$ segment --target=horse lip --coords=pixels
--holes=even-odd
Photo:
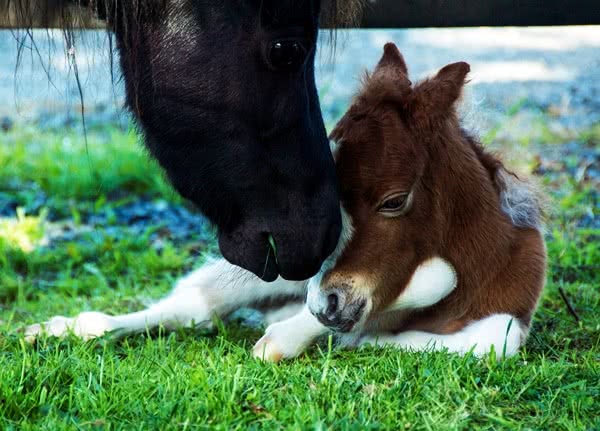
[[[277,269],[280,275],[284,279],[294,281],[302,281],[307,280],[314,276],[318,272],[321,267],[321,261],[315,261],[311,264],[298,268],[290,268],[288,264],[279,260],[277,262]]]
[[[361,299],[353,313],[353,318],[349,319],[342,320],[340,326],[336,330],[339,332],[350,332],[360,320],[363,315],[364,310],[366,306],[367,301],[365,299]],[[353,304],[352,305],[356,304],[356,302]]]
[[[232,264],[240,267],[254,274],[262,280],[266,282],[271,282],[276,280],[280,275],[281,271],[277,263],[275,253],[265,237],[264,244],[260,241],[255,243],[239,242],[236,237],[226,233],[224,234],[220,232],[218,237],[219,241],[219,247],[224,258]],[[268,249],[265,256],[264,245],[268,245]]]

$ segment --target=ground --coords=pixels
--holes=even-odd
[[[486,94],[486,124],[479,129],[483,143],[503,153],[512,166],[539,178],[553,200],[546,235],[549,257],[548,281],[527,343],[518,356],[501,361],[436,353],[408,353],[390,349],[336,350],[327,338],[298,359],[274,365],[252,360],[249,350],[261,334],[259,315],[246,313],[210,332],[182,330],[169,334],[159,331],[115,341],[107,338],[92,341],[41,339],[34,347],[23,342],[20,328],[57,314],[70,315],[89,309],[118,313],[135,310],[167,293],[177,278],[217,252],[211,227],[171,190],[123,121],[92,121],[86,144],[78,127],[69,127],[60,115],[38,114],[34,120],[14,118],[0,135],[0,429],[511,429],[600,429],[600,127],[593,83],[578,85],[578,79],[600,65],[598,48],[593,56],[579,46],[554,53],[543,50],[550,66],[566,56],[587,52],[586,62],[570,81],[532,82],[522,80],[511,93],[503,85],[476,84],[476,94]],[[336,85],[321,85],[328,125],[344,110],[345,94]],[[449,58],[448,49],[429,47],[422,56],[443,55]],[[574,97],[561,104],[565,94],[585,93],[589,99]],[[402,34],[405,45],[414,46],[413,33]],[[391,35],[368,34],[374,44]],[[527,55],[539,56],[528,46]],[[563,33],[556,40],[569,40]]]

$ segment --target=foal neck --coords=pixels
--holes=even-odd
[[[440,197],[439,207],[444,221],[444,246],[445,252],[452,262],[459,262],[463,273],[480,274],[485,268],[496,267],[509,255],[505,252],[511,247],[512,227],[501,210],[499,194],[494,181],[495,173],[501,163],[484,151],[480,144],[461,129],[455,129],[453,134],[439,135],[439,139],[434,144],[434,149],[431,153],[430,166],[436,195]]]

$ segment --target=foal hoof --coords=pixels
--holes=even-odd
[[[265,335],[256,343],[253,349],[253,357],[264,361],[271,362],[279,362],[284,356],[280,349],[276,346],[272,339],[266,335]]]
[[[99,337],[115,329],[113,317],[99,312],[84,312],[73,318],[69,318],[61,316],[56,316],[52,318],[47,322],[31,325],[25,328],[24,338],[26,342],[32,343],[43,334],[62,338],[66,337],[70,333],[84,340],[88,340]]]

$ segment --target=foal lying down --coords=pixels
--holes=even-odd
[[[85,312],[74,318],[56,317],[45,323],[27,327],[26,335],[31,341],[42,331],[61,337],[71,331],[85,339],[112,332],[120,336],[160,325],[167,327],[209,325],[214,315],[223,317],[241,307],[287,303],[284,308],[270,315],[272,322],[254,348],[254,356],[274,361],[300,355],[316,338],[333,330],[341,345],[388,344],[411,350],[446,349],[451,352],[485,354],[493,349],[498,357],[515,354],[525,339],[545,278],[545,247],[542,236],[540,199],[531,185],[509,173],[498,159],[487,153],[477,141],[461,129],[455,108],[470,67],[465,62],[450,64],[432,78],[412,86],[404,60],[394,44],[386,44],[382,58],[350,108],[331,134],[342,198],[344,231],[337,247],[316,276],[304,282],[279,279],[269,284],[221,260],[209,263],[179,281],[170,295],[146,310],[114,317],[98,312]]]

